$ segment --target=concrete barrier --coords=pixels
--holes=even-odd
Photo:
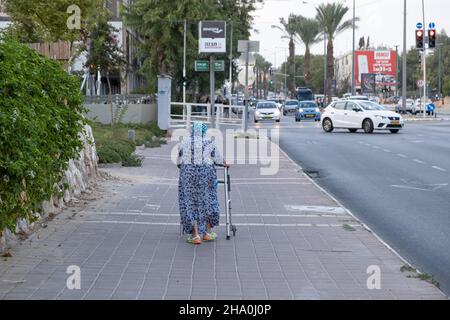
[[[118,107],[122,110],[118,110],[117,104],[113,104],[113,117],[117,122],[118,114],[122,112],[124,113],[120,120],[121,123],[128,124],[145,124],[157,120],[157,105],[154,103],[150,104],[135,104],[121,105]],[[98,104],[95,103],[91,104],[85,104],[85,108],[88,110],[85,115],[87,119],[104,124],[110,124],[112,119],[110,105],[108,104]]]

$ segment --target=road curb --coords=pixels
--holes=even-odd
[[[370,233],[375,236],[376,239],[402,261],[406,265],[413,268],[418,274],[424,274],[411,263],[402,256],[394,249],[388,244],[375,232],[367,225],[358,218],[347,208],[338,200],[304,172],[303,168],[296,162],[282,149],[280,145],[278,145],[279,150],[294,164],[294,166],[298,168],[307,179],[309,181],[326,195],[334,201],[341,207],[354,219],[366,230]],[[440,288],[433,284],[433,285],[442,295],[448,299],[450,299],[450,297],[445,294]]]

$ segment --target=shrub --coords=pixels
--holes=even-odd
[[[104,164],[111,163],[120,163],[122,160],[121,156],[113,149],[108,145],[101,145],[97,147],[97,154],[99,158],[99,162]]]
[[[142,166],[143,158],[134,154],[132,154],[122,162],[122,165],[125,167],[138,167]]]
[[[79,135],[85,125],[82,115],[83,109],[78,80],[65,72],[60,64],[43,57],[28,47],[13,40],[5,38],[0,40],[0,231],[6,227],[14,231],[17,219],[26,218],[32,221],[33,212],[39,212],[42,202],[48,200],[54,195],[61,195],[63,186],[59,185],[68,166],[68,159],[78,158],[82,145]]]

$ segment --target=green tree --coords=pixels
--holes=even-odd
[[[302,16],[298,16],[298,20],[296,26],[296,32],[298,36],[301,40],[305,46],[304,65],[304,82],[306,86],[309,86],[310,79],[311,61],[311,56],[310,47],[315,44],[319,42],[321,39],[320,35],[321,31],[320,25],[316,19],[307,18]]]
[[[89,16],[94,12],[98,12],[102,10],[102,5],[104,0],[41,0],[37,1],[23,0],[4,0],[4,6],[7,12],[11,17],[13,23],[10,29],[10,33],[14,34],[23,42],[53,42],[63,40],[72,42],[81,39],[87,28],[87,21]],[[72,28],[68,28],[68,23],[71,19],[73,12],[67,12],[69,7],[75,5],[80,9],[80,29]]]
[[[363,37],[361,37],[359,41],[359,47],[358,45],[359,50],[365,49],[366,45],[365,44],[365,38]]]
[[[266,60],[262,55],[256,54],[256,61],[255,66],[257,78],[256,76],[256,82],[257,94],[258,98],[262,98],[266,99],[268,94],[269,89],[269,85],[268,80],[270,70],[272,66],[272,64]]]
[[[327,91],[328,101],[330,104],[332,97],[332,93],[329,86],[334,78],[334,39],[341,33],[353,27],[353,19],[344,20],[345,16],[349,10],[349,8],[340,3],[332,3],[330,4],[322,4],[317,7],[317,19],[322,27],[323,26],[328,39],[327,50]],[[357,17],[356,20],[360,21]]]
[[[248,39],[253,19],[251,14],[256,8],[256,4],[262,0],[235,1],[225,0],[182,0],[178,1],[156,0],[137,0],[129,8],[124,11],[125,19],[128,25],[136,30],[141,37],[143,42],[139,49],[143,64],[143,71],[148,77],[150,85],[154,88],[156,83],[156,75],[161,74],[168,74],[174,78],[174,83],[178,83],[182,76],[184,23],[185,18],[187,22],[187,72],[191,88],[203,92],[209,92],[208,74],[197,74],[194,70],[194,60],[202,58],[207,60],[207,56],[198,56],[198,23],[202,20],[227,20],[229,32],[231,22],[233,26],[234,46],[233,57],[237,58],[237,40]],[[218,73],[216,82],[219,86],[225,77],[226,73]],[[228,54],[217,55],[217,59],[228,60]],[[234,76],[237,70],[233,68]]]
[[[111,116],[111,126],[114,127],[113,103],[112,98],[112,92],[110,79],[111,73],[120,73],[120,70],[126,63],[121,50],[118,45],[118,41],[116,33],[118,30],[116,29],[108,23],[108,15],[103,12],[99,12],[98,14],[92,17],[93,20],[90,26],[89,40],[83,48],[87,53],[87,59],[85,65],[92,72],[100,71],[103,76],[107,79]]]
[[[271,27],[280,30],[283,34],[282,38],[290,40],[288,45],[289,51],[288,66],[290,80],[290,84],[291,98],[293,98],[295,94],[296,90],[296,80],[295,76],[296,72],[295,63],[295,46],[297,38],[298,20],[298,16],[294,14],[290,14],[287,20],[283,18],[280,18],[280,26],[275,25]]]

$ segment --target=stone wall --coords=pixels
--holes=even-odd
[[[84,143],[84,148],[80,154],[79,160],[69,160],[69,167],[65,174],[62,183],[67,183],[69,187],[65,192],[62,198],[53,197],[50,201],[43,202],[42,207],[43,211],[42,215],[35,213],[36,217],[40,220],[47,217],[52,214],[56,214],[62,210],[66,204],[74,200],[89,188],[95,185],[96,181],[99,176],[98,169],[98,160],[95,145],[88,143],[94,140],[93,133],[91,127],[87,125],[85,128],[85,134],[79,134]],[[3,251],[12,242],[17,240],[17,234],[27,234],[35,228],[36,223],[28,223],[28,221],[21,220],[17,223],[15,235],[8,230],[4,230],[3,235],[0,239],[0,251]]]

